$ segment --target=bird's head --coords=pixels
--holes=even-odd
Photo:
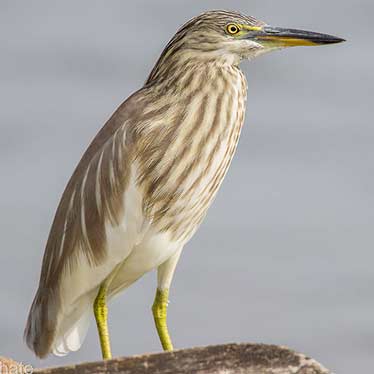
[[[211,61],[220,61],[224,63],[237,64],[244,59],[250,59],[273,50],[296,46],[313,46],[343,42],[345,40],[334,36],[301,30],[273,27],[252,17],[229,11],[216,10],[206,12],[192,19],[182,26],[168,44],[159,60],[158,65],[166,63],[174,64],[176,61],[186,63],[192,60]]]

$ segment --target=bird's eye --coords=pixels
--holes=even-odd
[[[227,25],[226,29],[228,33],[232,35],[237,34],[240,30],[238,25],[234,24],[230,24],[228,25]]]

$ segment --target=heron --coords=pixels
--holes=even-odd
[[[142,87],[123,102],[100,130],[86,150],[66,186],[57,209],[46,245],[38,288],[30,310],[25,330],[25,339],[28,346],[38,357],[43,358],[51,353],[61,356],[80,348],[85,338],[93,312],[96,322],[103,360],[112,358],[108,325],[108,301],[153,269],[157,269],[157,287],[152,309],[156,329],[163,349],[167,351],[174,350],[167,326],[167,312],[170,287],[176,266],[185,245],[192,237],[203,220],[225,176],[234,155],[244,120],[247,96],[247,81],[239,66],[243,60],[250,60],[268,52],[294,46],[313,46],[343,42],[341,38],[325,34],[287,28],[273,27],[260,20],[233,11],[213,10],[196,16],[183,25],[166,46]]]

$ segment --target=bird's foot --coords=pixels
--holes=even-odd
[[[156,327],[162,346],[165,351],[172,351],[173,347],[167,326],[167,317],[168,299],[169,291],[168,289],[162,290],[157,289],[155,299],[152,308],[152,310]]]

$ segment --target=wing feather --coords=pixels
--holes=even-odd
[[[61,282],[70,274],[75,274],[78,265],[82,265],[82,258],[92,267],[98,267],[106,261],[107,255],[107,235],[106,228],[109,222],[112,226],[119,225],[124,213],[124,195],[130,180],[133,160],[133,146],[132,137],[124,135],[131,130],[131,123],[137,109],[136,102],[137,92],[121,105],[93,140],[79,163],[65,189],[55,215],[44,254],[39,286],[30,311],[25,331],[25,338],[28,345],[40,358],[49,353],[54,342],[59,320],[64,312],[66,300],[62,300]]]

